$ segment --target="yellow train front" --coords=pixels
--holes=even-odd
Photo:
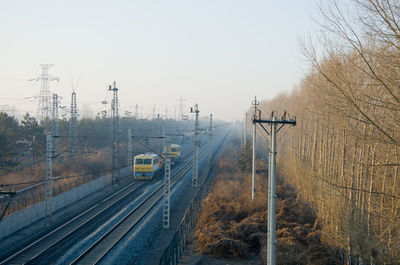
[[[178,162],[180,158],[181,152],[181,146],[177,144],[171,144],[171,163],[172,165]],[[165,153],[165,149],[167,148],[164,148],[164,155]]]
[[[157,154],[153,153],[145,153],[147,154],[142,154],[134,156],[134,168],[133,166],[134,173],[134,177],[135,179],[144,180],[150,180],[159,175],[161,171],[162,166],[162,162]]]

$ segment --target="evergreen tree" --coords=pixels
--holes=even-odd
[[[6,112],[0,112],[0,169],[10,169],[10,167],[16,166],[18,163],[16,159],[17,151],[17,147],[16,143],[20,135],[20,130],[18,121],[13,117],[9,116]]]
[[[237,160],[238,165],[239,169],[243,171],[250,170],[252,166],[252,155],[250,143],[247,143],[246,145],[239,154]]]

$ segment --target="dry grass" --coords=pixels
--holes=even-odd
[[[53,160],[53,178],[61,178],[53,180],[53,196],[57,195],[88,182],[96,178],[111,172],[112,164],[111,155],[112,157],[112,149],[108,147],[96,151],[96,153],[88,154],[83,154],[73,157],[65,156],[62,161]],[[4,184],[17,183],[28,183],[23,185],[15,185],[2,188],[2,190],[6,190],[15,191],[25,189],[27,190],[20,193],[12,198],[12,202],[5,213],[5,216],[32,205],[45,199],[45,184],[35,185],[34,184],[45,180],[45,161],[42,160],[40,164],[4,174],[0,176],[0,183]],[[121,144],[120,149],[120,167],[126,167],[127,149],[126,144]],[[134,153],[141,153],[149,150],[134,142],[133,147]],[[9,200],[8,196],[0,199],[0,214],[3,212]],[[158,147],[158,142],[152,142],[148,145],[155,151]]]
[[[111,167],[111,162],[109,158],[111,150],[108,147],[94,154],[63,159],[60,163],[56,161],[53,162],[53,178],[66,177],[53,181],[53,197],[68,190],[88,182],[108,172]],[[5,216],[34,204],[45,199],[45,183],[34,185],[34,183],[42,182],[45,178],[45,164],[41,163],[35,167],[30,167],[4,175],[0,179],[0,183],[28,183],[28,184],[12,186],[9,189],[14,191],[19,190],[20,192],[12,198],[12,203],[5,213]],[[9,199],[5,198],[1,200],[2,211],[8,200]]]
[[[260,185],[257,198],[253,201],[251,200],[250,187],[250,176],[244,174],[235,167],[236,159],[235,153],[231,145],[224,153],[218,164],[217,173],[217,180],[207,198],[203,201],[202,206],[203,210],[197,225],[196,233],[197,245],[196,243],[197,250],[205,254],[211,254],[226,257],[245,257],[259,252],[262,238],[265,237],[264,231],[266,231],[266,199],[265,194],[266,189],[265,185]],[[265,183],[265,176],[258,176],[258,183]]]
[[[257,188],[256,199],[252,200],[250,191],[251,179],[249,173],[241,172],[236,165],[237,159],[233,147],[229,146],[225,151],[218,164],[216,181],[211,191],[202,204],[202,211],[196,227],[196,250],[204,254],[225,257],[245,258],[254,255],[261,255],[265,261],[266,256],[267,206],[267,177],[265,172],[260,172],[257,177]],[[277,188],[277,264],[339,264],[336,252],[329,249],[320,242],[321,233],[319,228],[316,224],[316,218],[310,207],[303,202],[291,186],[278,183]]]
[[[108,146],[107,148],[97,149],[95,153],[80,153],[76,156],[71,158],[65,152],[62,161],[55,159],[52,164],[53,170],[53,196],[57,195],[88,182],[98,177],[111,172],[112,164],[112,149]],[[0,172],[0,180],[1,190],[6,191],[19,191],[17,195],[11,198],[8,196],[0,196],[0,216],[4,213],[5,216],[32,205],[45,199],[45,158],[42,156],[37,158],[40,162],[35,166],[31,166],[23,168],[17,167],[12,172]],[[127,166],[127,144],[121,142],[120,147],[120,156],[119,165],[121,168]],[[148,152],[147,148],[138,143],[134,142],[133,144],[134,155],[139,153]],[[154,140],[145,144],[153,150],[158,151],[159,147],[159,141]],[[33,157],[27,157],[22,161],[22,165],[32,162]],[[11,204],[7,206],[11,202]]]

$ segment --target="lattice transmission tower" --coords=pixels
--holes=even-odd
[[[53,64],[40,64],[40,66],[42,70],[42,74],[38,77],[37,78],[29,79],[29,81],[41,81],[41,85],[37,113],[37,119],[40,121],[46,119],[50,119],[52,115],[52,101],[51,94],[49,86],[49,82],[52,81],[59,81],[59,78],[49,75],[48,72],[49,68],[53,67],[55,65]]]

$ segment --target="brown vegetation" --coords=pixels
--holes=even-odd
[[[92,153],[86,153],[78,154],[70,158],[66,152],[62,160],[54,159],[52,164],[53,176],[53,196],[55,196],[111,172],[111,159],[112,151],[110,147],[98,149]],[[5,216],[25,208],[45,199],[45,171],[46,165],[43,157],[38,164],[20,169],[17,168],[13,171],[3,172],[0,176],[0,182],[3,190],[18,191],[17,195],[12,197],[6,196],[0,197],[0,214]],[[120,159],[119,164],[121,168],[126,167],[126,160],[127,148],[126,144],[121,144],[120,149]],[[147,152],[146,148],[139,144],[133,142],[133,147],[136,153]],[[148,145],[155,149],[159,146],[157,141],[150,141]]]
[[[224,153],[218,164],[216,181],[209,195],[202,203],[202,212],[196,227],[196,248],[200,253],[225,257],[233,257],[242,258],[260,254],[265,258],[267,211],[267,181],[264,171],[257,176],[257,196],[252,202],[250,192],[250,178],[249,174],[239,170],[238,161],[242,161],[237,151],[231,145]],[[310,207],[303,203],[292,188],[287,185],[279,184],[277,188],[278,197],[277,202],[277,264],[335,264],[335,253],[328,250],[320,241],[320,231]]]
[[[61,163],[53,162],[53,197],[72,188],[76,187],[107,173],[109,173],[111,165],[109,157],[110,151],[108,147],[94,154],[69,158],[65,158]],[[7,209],[5,216],[41,201],[45,199],[45,184],[44,180],[45,172],[45,163],[39,165],[30,167],[17,171],[11,172],[1,177],[1,182],[10,183],[27,183],[9,186],[13,190],[19,190],[18,194],[12,197],[12,203]],[[5,202],[1,199],[2,204],[7,203],[8,198],[4,198]]]
[[[334,1],[326,8],[322,8],[322,27],[323,35],[318,49],[305,45],[305,53],[313,67],[298,89],[289,96],[283,95],[269,102],[264,102],[260,105],[265,118],[272,110],[282,114],[284,109],[297,116],[298,124],[296,128],[285,128],[280,133],[278,152],[278,169],[312,207],[316,211],[318,223],[322,228],[321,240],[333,247],[345,249],[349,259],[371,264],[400,264],[400,188],[399,181],[400,119],[400,80],[399,31],[400,7],[396,1],[386,0],[352,0],[344,7]]]

